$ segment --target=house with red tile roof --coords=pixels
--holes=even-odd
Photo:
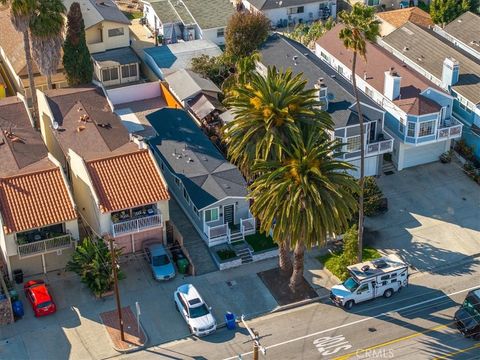
[[[124,253],[140,251],[145,240],[166,242],[166,223],[169,219],[169,197],[168,188],[151,152],[142,139],[131,136],[111,106],[102,89],[91,86],[89,87],[53,90],[39,93],[40,130],[49,150],[67,172],[82,221],[87,224],[98,237],[113,237],[117,246],[122,247]]]
[[[70,258],[79,237],[77,214],[72,195],[64,172],[58,161],[49,154],[40,134],[33,127],[32,120],[23,98],[19,96],[0,100],[0,250],[10,278],[15,270],[22,270],[25,276],[29,276],[63,268]]]
[[[452,112],[453,104],[453,97],[429,80],[420,76],[405,63],[398,59],[376,44],[367,42],[367,61],[360,57],[357,59],[356,76],[357,87],[366,95],[382,107],[385,111],[385,131],[394,138],[392,157],[393,162],[398,170],[431,162],[437,161],[440,155],[450,149],[451,140],[461,138],[463,124],[453,116]],[[343,42],[338,37],[343,25],[338,25],[317,40],[315,52],[318,57],[336,70],[338,74],[350,82],[352,78],[351,69],[352,53],[344,48]]]
[[[413,7],[403,8],[395,10],[380,12],[376,13],[375,16],[378,21],[380,21],[380,35],[385,36],[403,25],[409,21],[419,26],[428,28],[426,27],[435,26],[431,18],[430,14],[419,8],[415,6]]]

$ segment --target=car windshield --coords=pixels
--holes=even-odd
[[[205,304],[202,304],[201,306],[190,308],[190,317],[192,318],[196,318],[204,316],[210,313],[209,312],[209,311]]]
[[[48,307],[53,304],[51,303],[53,302],[48,301],[38,304],[37,308],[43,308]]]
[[[464,302],[462,307],[472,316],[478,321],[480,322],[480,303],[475,303],[474,299],[470,299],[470,297],[467,297]]]
[[[152,265],[155,266],[161,266],[166,265],[170,263],[170,260],[167,255],[161,255],[157,256],[153,256],[152,259]]]
[[[344,287],[351,292],[353,292],[358,288],[359,284],[352,278],[348,278],[343,284]]]

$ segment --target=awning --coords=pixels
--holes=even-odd
[[[221,103],[215,98],[204,94],[198,94],[194,99],[189,102],[189,107],[194,114],[200,119],[204,118],[215,110],[217,110],[222,113],[225,109]]]

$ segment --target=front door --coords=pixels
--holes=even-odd
[[[226,224],[233,225],[234,223],[234,206],[233,204],[231,205],[226,205],[224,208],[224,223]]]

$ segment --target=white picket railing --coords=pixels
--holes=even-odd
[[[163,219],[161,214],[155,214],[148,216],[134,219],[115,223],[112,223],[112,233],[113,237],[141,231],[146,229],[163,226]]]
[[[381,154],[385,153],[392,152],[393,148],[393,139],[387,139],[389,140],[385,140],[368,144],[367,145],[367,155],[377,154]]]
[[[256,225],[255,218],[251,217],[253,218],[241,219],[240,220],[240,227],[241,231],[244,236],[248,235],[253,234],[256,232]]]
[[[458,124],[460,125],[456,125],[449,127],[442,128],[438,129],[438,133],[437,138],[440,139],[450,139],[457,138],[461,137],[463,124]]]
[[[75,241],[72,239],[70,234],[67,234],[56,237],[37,241],[25,244],[21,244],[17,246],[17,250],[19,258],[51,252],[56,251],[62,249],[70,248]]]

